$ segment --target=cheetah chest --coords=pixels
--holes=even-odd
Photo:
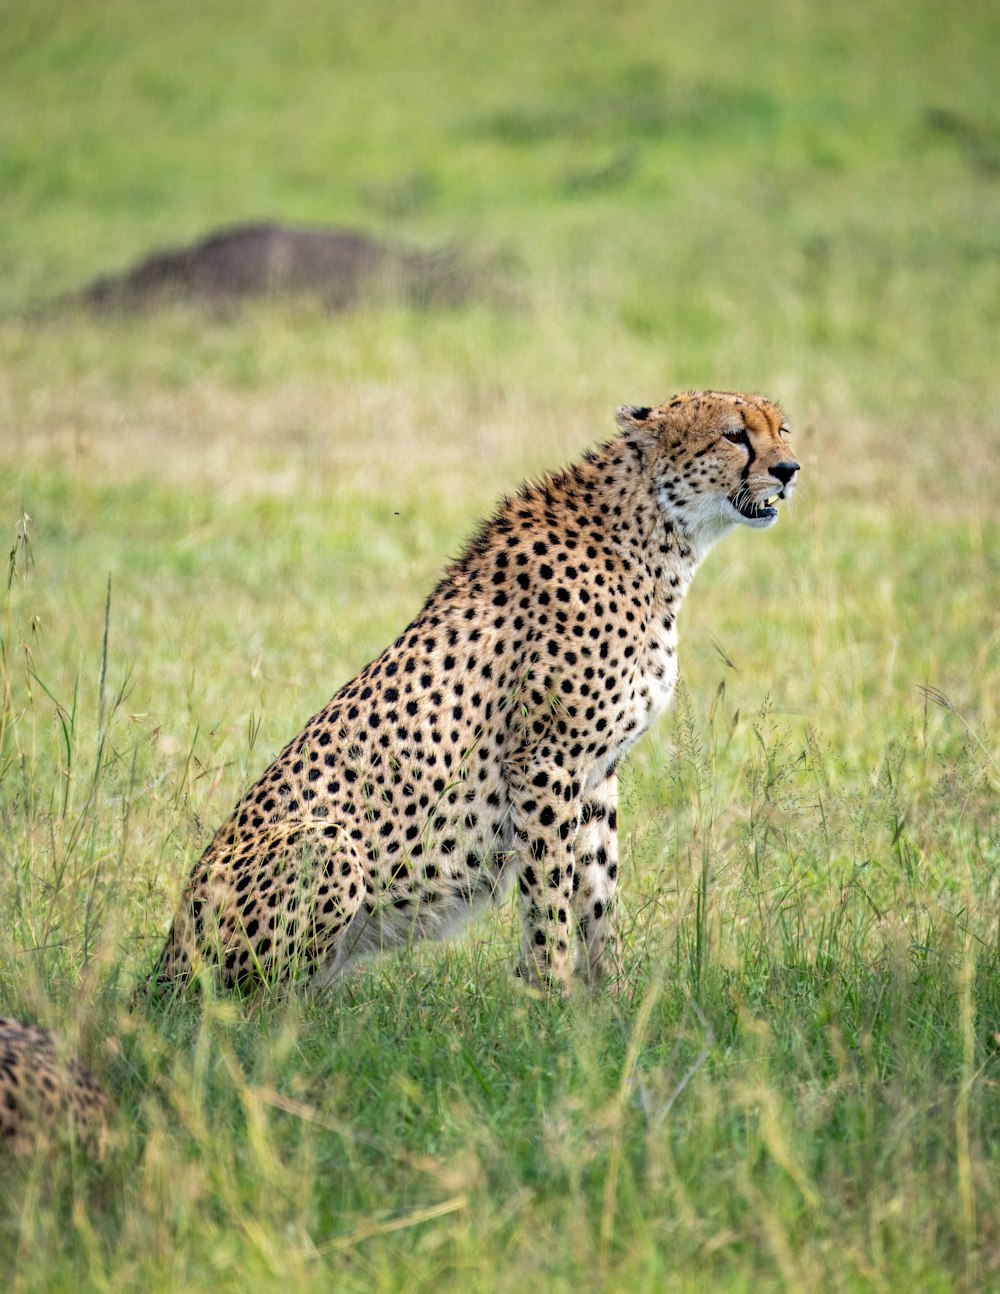
[[[613,769],[652,725],[668,708],[673,695],[677,675],[676,634],[672,629],[650,637],[639,657],[622,698],[615,734],[615,742],[595,768],[588,782],[596,784]]]

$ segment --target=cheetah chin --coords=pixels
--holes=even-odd
[[[779,489],[759,500],[755,500],[742,489],[727,497],[727,501],[739,524],[756,529],[765,529],[775,524],[778,518],[777,504],[779,500],[790,501],[795,485],[784,485]]]

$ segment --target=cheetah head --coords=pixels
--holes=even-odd
[[[779,408],[763,397],[738,393],[704,392],[677,396],[657,408],[621,406],[615,419],[628,440],[634,444],[653,483],[656,499],[663,511],[700,546],[707,546],[736,524],[763,530],[777,522],[777,501],[792,497],[799,466],[790,456],[786,442],[788,427]]]

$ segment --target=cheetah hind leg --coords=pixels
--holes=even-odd
[[[322,983],[330,982],[348,961],[354,942],[351,936],[366,893],[364,874],[355,844],[344,831],[325,820],[285,819],[271,825],[253,857],[240,858],[222,831],[193,874],[148,987],[161,995],[170,983],[181,986],[195,980],[200,967],[213,968],[227,987],[280,982],[313,973]],[[250,870],[251,881],[238,891],[234,881]]]
[[[310,959],[313,967],[312,986],[321,991],[334,985],[354,961],[358,960],[371,949],[369,889],[361,854],[345,829],[338,842],[336,851],[326,859],[321,874],[317,877],[313,902],[313,935]]]
[[[326,987],[339,977],[358,949],[358,939],[368,919],[364,903],[368,890],[360,853],[344,827],[337,830],[327,820],[297,821],[282,826],[281,831],[288,834],[288,843],[275,840],[266,863],[271,877],[286,878],[269,949],[265,952],[258,943],[255,969],[258,977],[266,983],[308,977],[316,987]]]

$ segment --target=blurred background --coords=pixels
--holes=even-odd
[[[6,318],[5,440],[36,441],[63,418],[105,452],[109,401],[127,424],[113,435],[114,455],[154,440],[174,406],[139,432],[121,389],[143,378],[151,395],[202,387],[202,397],[294,386],[295,411],[267,416],[255,436],[328,434],[337,416],[313,407],[340,384],[395,387],[394,408],[458,383],[485,410],[461,412],[473,450],[500,397],[545,413],[555,452],[607,431],[609,406],[628,399],[647,404],[686,386],[762,387],[784,402],[799,427],[822,427],[824,476],[838,469],[838,492],[903,479],[933,494],[956,479],[977,496],[995,486],[1000,142],[995,85],[1000,18],[992,3],[883,0],[823,6],[792,0],[606,4],[584,0],[471,9],[447,0],[400,4],[288,3],[39,3],[4,6],[0,90],[0,310]],[[350,228],[403,248],[456,248],[469,260],[467,305],[445,318],[317,319],[298,309],[226,322],[147,317],[90,329],[58,311],[55,369],[18,351],[40,337],[16,329],[17,315],[164,248],[192,242],[219,228],[257,220]],[[199,460],[229,420],[213,405],[190,450]],[[501,418],[503,442],[518,434],[514,415]],[[59,409],[38,409],[38,385]]]

